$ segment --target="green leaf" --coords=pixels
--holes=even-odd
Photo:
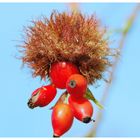
[[[133,23],[133,18],[130,18],[126,23],[123,28],[123,34],[126,35],[129,31]]]
[[[103,109],[104,108],[100,103],[94,96],[92,92],[91,92],[89,88],[88,87],[85,95],[85,99],[86,98],[93,101],[100,109]]]

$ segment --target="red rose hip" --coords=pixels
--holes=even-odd
[[[40,106],[38,107],[43,107],[49,104],[55,97],[56,95],[56,91],[57,93],[55,86],[53,85],[46,85],[48,86],[43,86],[37,89],[33,92],[31,97],[28,102],[28,104],[29,108],[33,109],[34,108]]]
[[[79,71],[77,67],[73,63],[67,62],[55,62],[57,63],[53,63],[51,66],[49,75],[52,82],[57,88],[64,89],[66,88],[66,82],[69,77],[73,74],[79,73]]]
[[[83,122],[86,123],[90,123],[88,122],[92,121],[91,116],[92,118],[93,112],[94,111],[92,105],[89,100],[83,97],[79,98],[75,98],[72,96],[70,96],[68,100],[69,102],[69,104],[74,114],[74,117],[78,119],[78,120]]]
[[[74,118],[73,113],[69,105],[64,103],[59,103],[61,104],[56,105],[53,110],[52,115],[52,123],[54,134],[53,132],[53,137],[59,137],[63,135],[65,133],[71,128],[73,121]]]
[[[82,96],[86,93],[87,87],[87,81],[85,77],[79,74],[74,74],[72,75],[68,78],[68,79],[66,83],[66,88],[68,92],[71,96],[74,96],[78,98],[79,97],[84,97]]]

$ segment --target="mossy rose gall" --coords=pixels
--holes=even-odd
[[[94,16],[96,15],[86,16],[79,12],[75,13],[71,13],[65,12],[61,13],[57,12],[52,12],[50,18],[44,17],[43,19],[34,21],[32,25],[26,28],[26,40],[24,40],[25,44],[19,46],[23,49],[19,51],[22,52],[21,58],[24,64],[26,64],[32,69],[33,77],[39,76],[43,79],[49,78],[49,71],[52,63],[64,61],[70,62],[77,66],[80,71],[80,73],[86,77],[88,84],[92,84],[97,80],[102,78],[103,74],[107,68],[110,64],[108,57],[111,53],[110,49],[108,46],[108,40],[105,39],[104,36],[106,32],[106,28],[102,27],[98,19]]]

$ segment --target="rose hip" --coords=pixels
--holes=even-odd
[[[46,85],[48,86],[43,86],[37,89],[33,92],[31,97],[28,102],[28,104],[29,108],[33,108],[32,109],[39,106],[39,107],[43,107],[47,105],[55,98],[57,90],[56,92],[56,89],[54,85]]]
[[[66,82],[69,77],[73,74],[79,73],[79,71],[77,67],[73,63],[67,62],[55,62],[57,63],[53,63],[50,68],[50,71],[49,75],[52,82],[57,88],[64,89],[66,88]]]
[[[54,133],[53,136],[55,137],[59,137],[63,135],[65,133],[71,128],[73,121],[74,118],[73,113],[69,105],[64,103],[59,103],[61,104],[56,105],[53,110],[52,115],[52,124]]]
[[[93,114],[94,109],[93,111],[93,107],[89,100],[83,97],[79,98],[76,98],[72,96],[70,96],[68,100],[69,102],[69,104],[73,111],[74,115],[74,117],[75,117],[80,121],[85,122],[83,123],[88,123],[93,120],[91,118]]]
[[[66,83],[66,88],[68,92],[71,96],[74,96],[78,98],[80,97],[84,97],[82,96],[86,93],[87,87],[87,81],[85,77],[79,74],[74,74],[72,75],[68,78],[68,79]]]

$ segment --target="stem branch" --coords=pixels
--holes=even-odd
[[[120,50],[120,54],[121,53],[125,43],[126,39],[127,36],[129,32],[132,27],[135,20],[136,20],[137,16],[140,11],[140,4],[137,4],[137,5],[132,12],[129,17],[125,24],[124,29],[121,36],[122,36],[120,40],[118,49]],[[96,136],[96,132],[98,128],[98,127],[100,124],[103,114],[103,112],[99,111],[98,112],[96,117],[96,121],[94,125],[91,129],[90,132],[89,131],[86,135],[86,137],[91,137]],[[101,99],[101,103],[104,104],[106,100],[109,95],[109,90],[112,84],[112,82],[109,84],[107,83],[103,93],[103,95]],[[112,66],[111,75],[110,73],[109,81],[113,81],[114,79],[114,74],[116,70],[117,66],[117,65],[119,61],[118,57],[116,57]]]

